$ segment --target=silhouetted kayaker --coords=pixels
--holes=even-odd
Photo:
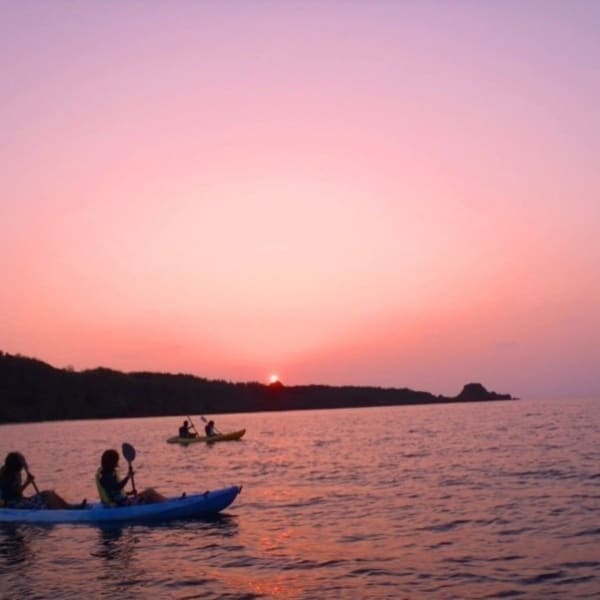
[[[205,429],[205,433],[207,437],[211,437],[218,434],[217,433],[215,428],[215,424],[213,420],[211,420],[206,424]]]
[[[86,500],[79,504],[74,505],[67,502],[53,490],[38,491],[35,483],[35,479],[27,469],[25,457],[20,452],[11,452],[6,455],[4,464],[0,469],[0,506],[9,508],[40,509],[73,509],[84,508],[87,504]],[[24,497],[23,492],[32,483],[37,493],[30,497]],[[22,472],[25,468],[27,476],[24,483],[22,479]]]
[[[187,420],[185,420],[182,425],[179,429],[179,437],[182,438],[186,438],[195,437],[198,435],[194,432],[190,432],[190,428],[189,424]]]
[[[109,507],[156,503],[167,499],[152,488],[148,488],[137,494],[128,497],[124,491],[124,487],[133,475],[131,468],[126,476],[122,479],[119,478],[118,469],[119,455],[117,451],[113,449],[109,449],[102,454],[101,461],[101,465],[96,474],[96,483],[101,501],[104,505]]]

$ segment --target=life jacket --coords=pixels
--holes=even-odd
[[[100,467],[96,472],[95,476],[95,480],[100,499],[103,505],[109,507],[114,507],[119,506],[119,500],[125,500],[126,496],[120,490],[116,497],[111,496],[101,482],[102,468]],[[116,469],[114,473],[118,482],[120,480],[118,471]]]

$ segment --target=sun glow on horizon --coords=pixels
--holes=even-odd
[[[589,77],[600,63],[600,2],[544,2],[504,2],[501,7],[481,2],[348,2],[276,3],[179,2],[175,10],[167,3],[87,3],[75,12],[66,0],[49,3],[6,2],[0,22],[3,70],[0,159],[3,166],[0,205],[0,316],[0,350],[79,370],[103,367],[125,372],[187,373],[211,380],[256,383],[269,397],[284,400],[309,385],[407,387],[452,397],[469,380],[522,397],[600,396],[600,310],[600,243],[600,174],[592,166],[600,150],[600,116],[589,108],[600,104],[600,78]]]

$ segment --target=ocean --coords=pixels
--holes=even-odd
[[[29,598],[328,599],[599,598],[600,594],[600,400],[560,399],[333,410],[212,415],[220,431],[247,429],[243,441],[182,447],[165,443],[186,417],[59,422],[0,426],[0,454],[16,449],[24,452],[40,489],[53,488],[70,501],[96,500],[94,477],[103,450],[128,442],[136,446],[136,487],[152,486],[167,496],[243,484],[242,493],[223,515],[215,519],[112,527],[89,525],[0,525],[0,598]],[[190,415],[199,429],[202,423],[198,415]]]

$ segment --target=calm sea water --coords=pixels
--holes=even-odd
[[[54,488],[70,500],[96,499],[93,478],[102,450],[128,441],[137,448],[136,482],[139,489],[149,484],[169,495],[243,484],[243,492],[223,517],[214,520],[101,528],[92,525],[0,526],[0,598],[350,598],[600,598],[600,400],[527,401],[343,410],[224,415],[215,419],[220,430],[248,429],[244,441],[182,447],[165,444],[165,438],[174,434],[182,419],[164,418],[30,424],[0,427],[0,453],[17,448],[25,452],[40,488]]]

